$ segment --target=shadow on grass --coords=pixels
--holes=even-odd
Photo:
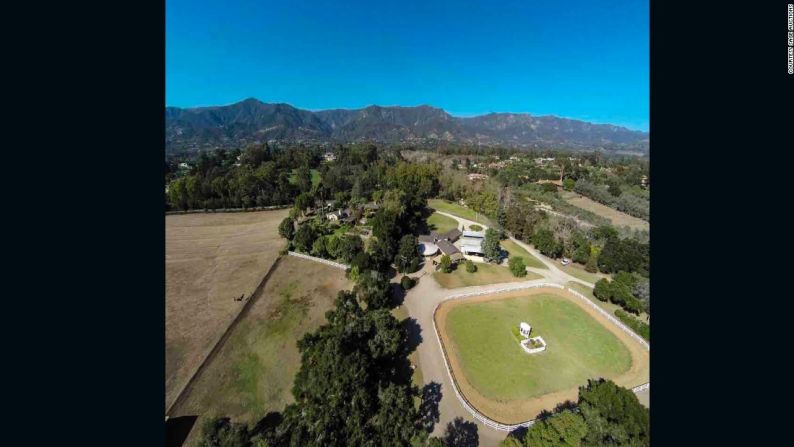
[[[478,427],[475,423],[463,420],[461,417],[456,417],[452,422],[448,423],[445,434],[443,439],[445,447],[477,447],[479,443]]]
[[[198,416],[192,415],[190,416],[182,416],[168,419],[165,423],[166,447],[181,447],[184,443],[196,422]]]
[[[441,384],[436,382],[431,382],[423,386],[421,401],[419,409],[421,420],[420,422],[423,429],[429,433],[432,433],[436,423],[440,420],[440,414],[439,405],[443,395],[441,391]]]
[[[405,356],[415,351],[420,343],[424,340],[421,334],[422,330],[416,319],[409,317],[401,321],[401,324],[405,332],[407,337],[404,349],[405,349]]]

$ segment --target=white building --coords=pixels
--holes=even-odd
[[[527,338],[529,338],[529,337],[531,330],[531,326],[527,323],[525,322],[521,322],[519,326],[520,331],[521,335]]]

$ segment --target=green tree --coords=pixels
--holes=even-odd
[[[490,228],[486,231],[484,240],[482,244],[482,248],[484,256],[489,262],[497,262],[501,257],[500,235],[495,229]]]
[[[586,435],[588,431],[586,422],[580,415],[570,410],[564,410],[536,423],[527,431],[526,438],[526,445],[533,447],[579,447],[583,445],[583,439]]]
[[[584,443],[589,446],[599,446],[603,445],[618,446],[650,446],[650,431],[649,410],[640,404],[635,394],[630,390],[618,386],[612,381],[602,380],[589,380],[587,386],[580,387],[578,406],[588,428]]]
[[[554,234],[551,230],[545,229],[540,229],[535,232],[532,240],[537,249],[543,254],[552,258],[557,258],[562,254],[563,246],[559,241],[555,239]]]
[[[585,269],[586,271],[591,273],[595,273],[598,271],[597,266],[597,258],[598,258],[597,254],[593,253],[591,253],[587,260],[587,262],[585,265]]]
[[[239,423],[233,423],[227,418],[212,418],[204,423],[202,427],[202,436],[198,444],[199,447],[250,447],[249,432],[247,425]]]
[[[390,284],[385,275],[377,271],[372,270],[362,271],[358,278],[357,283],[353,289],[360,301],[366,303],[368,308],[378,309],[379,308],[386,308],[390,307],[392,301]]]
[[[313,227],[309,223],[305,223],[299,227],[296,233],[293,241],[294,245],[297,250],[305,253],[309,253],[313,245],[316,236]]]
[[[347,264],[351,263],[354,258],[359,252],[363,251],[363,242],[359,236],[349,235],[345,235],[340,238],[337,250],[338,258]]]
[[[295,200],[295,207],[299,212],[303,213],[314,204],[314,197],[310,192],[306,192],[297,196]]]
[[[469,260],[467,260],[465,264],[465,268],[468,273],[474,273],[477,271],[477,267],[473,261]]]
[[[312,245],[311,254],[315,256],[323,258],[327,258],[328,254],[325,243],[327,239],[325,236],[320,236],[316,238]]]
[[[571,178],[566,178],[563,182],[563,188],[567,191],[571,191],[573,190],[575,185],[575,181]]]
[[[523,277],[527,275],[526,266],[523,258],[519,256],[511,257],[508,262],[509,268],[512,273],[515,277]]]
[[[312,187],[312,175],[311,171],[308,166],[303,165],[296,169],[295,174],[297,178],[297,184],[299,188],[302,193],[310,192]]]
[[[609,301],[612,297],[612,287],[608,279],[602,278],[595,283],[593,293],[595,297],[601,301]]]
[[[451,258],[447,255],[442,255],[439,262],[439,270],[444,273],[451,273],[452,269],[452,263]]]
[[[294,221],[291,217],[287,217],[279,224],[278,231],[280,236],[288,240],[292,240],[295,234]]]
[[[619,185],[616,183],[611,183],[609,186],[607,191],[613,196],[615,197],[619,197],[620,196],[622,192]]]
[[[412,273],[417,270],[421,261],[417,246],[417,241],[415,236],[409,234],[402,237],[399,244],[398,252],[394,259],[394,264],[396,265],[398,273]]]

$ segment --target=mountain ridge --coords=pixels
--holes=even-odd
[[[552,149],[626,151],[648,152],[649,133],[610,124],[600,124],[548,115],[538,116],[525,113],[497,112],[468,117],[456,117],[442,109],[430,105],[408,106],[387,106],[371,105],[357,109],[332,109],[313,111],[297,108],[287,103],[265,103],[253,97],[228,105],[189,108],[166,106],[166,152],[187,151],[242,147],[266,142],[317,143],[337,143],[370,142],[389,145],[437,146],[441,144],[460,144],[486,146],[501,146],[532,149]]]

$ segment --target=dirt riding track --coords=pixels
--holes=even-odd
[[[577,401],[578,387],[563,390],[528,399],[518,400],[496,400],[483,395],[466,379],[460,360],[456,355],[446,327],[447,317],[451,309],[462,304],[519,297],[530,297],[542,294],[552,294],[568,298],[616,336],[629,350],[632,360],[630,369],[618,377],[610,377],[616,384],[630,388],[649,381],[649,352],[627,334],[579,299],[562,290],[551,288],[539,288],[445,301],[440,304],[434,316],[437,329],[445,348],[451,368],[460,391],[472,405],[482,414],[496,421],[507,424],[514,424],[533,419],[543,410],[553,410],[556,405],[567,400]]]
[[[234,301],[242,295],[248,299],[277,258],[284,241],[278,235],[277,226],[288,214],[288,209],[246,213],[191,214],[166,216],[166,409],[169,407],[228,326],[242,308],[245,301]]]

